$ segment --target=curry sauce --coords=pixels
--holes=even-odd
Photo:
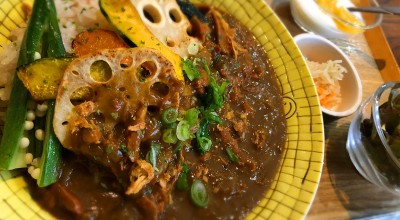
[[[191,34],[203,40],[203,47],[193,59],[205,60],[214,79],[219,83],[229,82],[224,94],[223,107],[216,112],[222,123],[209,125],[209,131],[213,145],[207,153],[199,153],[193,140],[177,148],[176,144],[166,143],[163,139],[163,126],[160,120],[163,110],[172,106],[183,112],[201,105],[204,101],[201,97],[206,93],[212,79],[204,70],[200,70],[200,78],[192,81],[186,79],[184,83],[166,84],[169,88],[164,95],[153,97],[149,94],[138,93],[133,97],[128,97],[126,93],[136,88],[125,88],[122,92],[111,85],[111,89],[99,88],[94,91],[100,111],[114,106],[110,104],[115,100],[115,106],[126,106],[130,99],[140,98],[144,100],[154,100],[153,104],[145,108],[142,119],[146,126],[137,126],[143,132],[139,136],[129,137],[129,126],[136,123],[130,116],[132,109],[120,108],[119,116],[126,114],[127,120],[118,122],[112,130],[113,134],[105,138],[101,130],[98,137],[94,137],[92,132],[85,140],[84,128],[76,132],[77,136],[72,148],[64,149],[62,173],[59,181],[48,188],[42,189],[31,187],[32,195],[40,204],[60,219],[186,219],[242,219],[256,206],[271,184],[280,162],[286,138],[286,120],[284,114],[282,96],[274,70],[265,52],[246,28],[230,16],[214,9],[202,8],[207,20],[206,24],[192,18],[195,32]],[[160,144],[160,152],[157,158],[157,169],[153,172],[154,178],[134,193],[129,193],[129,176],[138,166],[144,170],[140,162],[145,160],[153,142]],[[180,190],[176,188],[176,183],[185,166],[188,168],[188,179],[189,185],[196,180],[204,181],[208,197],[208,205],[204,208],[196,207],[191,200],[189,190]],[[120,147],[129,140],[137,142],[137,148],[132,159],[127,150]],[[84,115],[84,120],[93,121],[96,126],[104,123],[104,118],[92,113],[96,111]],[[91,138],[104,138],[111,147],[114,142],[116,146],[107,151],[107,146]],[[237,157],[237,161],[232,161],[227,155],[227,148]],[[77,105],[90,105],[86,101]],[[109,95],[101,96],[102,91]],[[175,92],[172,97],[168,92]]]

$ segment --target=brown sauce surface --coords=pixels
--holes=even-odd
[[[210,129],[213,145],[210,151],[203,156],[190,145],[186,145],[179,154],[173,152],[174,145],[162,144],[162,153],[158,160],[161,172],[157,174],[155,180],[138,194],[129,196],[124,195],[124,187],[107,167],[100,166],[91,159],[65,151],[61,178],[59,182],[45,189],[39,189],[31,184],[32,197],[57,217],[63,219],[141,219],[145,218],[174,219],[243,219],[265,194],[272,182],[281,158],[286,136],[286,121],[284,115],[282,98],[274,70],[266,54],[249,31],[228,15],[220,16],[219,12],[211,10],[206,14],[210,21],[208,26],[209,30],[204,36],[203,48],[196,57],[206,59],[211,71],[218,82],[225,80],[230,84],[227,88],[224,107],[217,113],[223,122],[219,125],[212,125]],[[191,201],[189,190],[181,191],[172,186],[169,190],[159,186],[159,178],[174,171],[180,172],[179,163],[183,159],[190,169],[189,183],[198,178],[205,182],[210,201],[206,208],[196,208]],[[192,99],[202,94],[210,81],[203,71],[202,78],[197,81],[187,83],[180,97],[180,109],[185,110],[199,103]],[[158,122],[160,113],[152,112],[148,122],[153,125],[146,131],[147,139],[143,139],[142,147],[148,149],[149,141],[155,141],[162,143],[160,124]],[[226,147],[231,148],[239,158],[239,163],[233,163],[227,158]],[[139,157],[145,158],[143,151]]]

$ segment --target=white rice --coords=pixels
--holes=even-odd
[[[12,31],[11,34],[11,43],[4,46],[0,54],[0,100],[5,101],[9,100],[11,90],[12,82],[14,77],[18,59],[19,51],[24,32],[25,32],[25,28],[19,28]]]

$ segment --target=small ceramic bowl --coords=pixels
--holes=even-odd
[[[296,23],[303,29],[308,32],[312,32],[329,38],[346,38],[354,34],[362,33],[364,31],[375,27],[381,24],[383,18],[382,14],[354,12],[348,12],[360,22],[355,22],[346,16],[347,17],[341,16],[337,13],[332,13],[332,7],[320,5],[317,0],[291,0],[291,12]],[[376,6],[380,6],[375,0],[368,0],[364,1],[354,0],[337,0],[338,4],[347,7]]]
[[[348,137],[346,147],[353,165],[363,177],[372,183],[380,187],[396,194],[400,195],[400,151],[397,132],[394,128],[398,124],[399,116],[393,109],[398,107],[391,107],[397,105],[399,92],[399,82],[388,82],[383,84],[369,97],[363,102],[355,113],[349,128]],[[388,102],[388,96],[396,97],[392,102]]]
[[[344,75],[342,80],[339,80],[341,97],[341,103],[333,109],[325,106],[321,106],[322,112],[333,116],[340,117],[347,116],[355,112],[358,106],[360,105],[362,97],[362,87],[360,78],[356,69],[346,54],[338,47],[335,44],[323,37],[313,34],[306,33],[295,36],[294,39],[302,54],[308,60],[323,63],[329,60],[342,60],[341,64],[347,71]]]

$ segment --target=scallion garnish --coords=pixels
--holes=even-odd
[[[161,120],[164,125],[170,125],[176,122],[178,115],[178,113],[176,109],[172,108],[168,108],[164,110],[161,115]]]
[[[206,188],[204,184],[201,180],[195,180],[192,185],[191,188],[191,199],[193,203],[197,206],[201,208],[203,208],[207,207],[208,203],[208,196]]]

